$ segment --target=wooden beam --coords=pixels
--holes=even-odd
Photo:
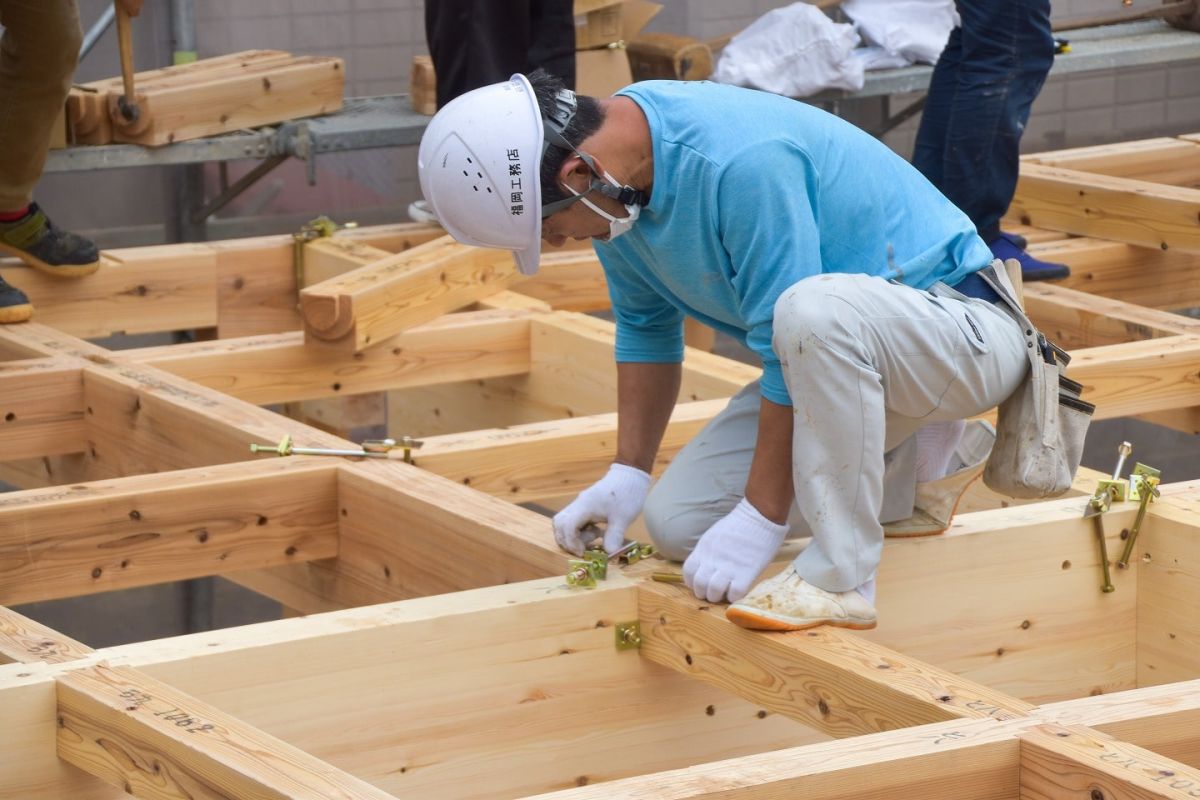
[[[637,617],[636,586],[613,572],[611,578],[590,591],[567,587],[560,577],[475,590],[106,649],[100,654],[236,714],[240,719],[401,797],[459,800],[522,796],[810,743],[824,737],[788,719],[615,648],[613,625]],[[3,781],[8,730],[26,718],[9,716],[0,731],[0,795],[11,785]],[[38,756],[35,745],[17,740],[14,767]],[[21,800],[50,800],[57,785],[48,779]],[[53,704],[44,710],[53,731]],[[0,701],[18,694],[0,689]]]
[[[338,343],[356,353],[416,325],[429,321],[446,312],[459,309],[510,284],[519,275],[512,255],[506,251],[470,247],[458,244],[447,236],[303,290],[299,296],[307,339]]]
[[[302,288],[315,285],[359,268],[388,258],[392,253],[357,240],[340,236],[329,236],[315,239],[304,244]]]
[[[118,94],[109,93],[108,103],[114,141],[156,146],[327,113],[341,109],[345,74],[343,59],[326,56],[294,56],[288,62],[252,64],[232,75],[196,76],[175,85],[135,87],[140,113],[135,121],[126,121],[118,107]]]
[[[1102,694],[1052,704],[1038,708],[1037,717],[1066,726],[1088,726],[1123,740],[1200,769],[1200,679],[1141,688],[1109,694]]]
[[[826,626],[785,635],[746,631],[724,618],[725,606],[696,600],[686,588],[646,582],[638,591],[643,657],[694,678],[712,683],[777,713],[783,713],[838,738],[954,719],[1013,719],[1030,713],[1032,705],[900,654],[845,631]]]
[[[1038,328],[1060,347],[1071,350],[1186,333],[1200,333],[1200,322],[1186,317],[1094,295],[1049,283],[1031,283],[1025,290],[1023,296],[1027,313]]]
[[[943,536],[906,540],[887,539],[878,572],[878,628],[858,635],[940,667],[968,679],[1031,702],[1052,702],[1091,693],[1107,693],[1136,687],[1137,655],[1136,624],[1139,572],[1114,570],[1115,592],[1103,594],[1098,545],[1093,521],[1082,519],[1086,499],[1077,497],[958,515]],[[1122,502],[1102,517],[1109,555],[1121,549],[1120,531],[1132,523],[1137,505]],[[931,609],[939,609],[935,623],[930,617]]]
[[[1175,186],[1190,186],[1200,181],[1200,143],[1180,138],[1162,137],[1143,140],[1099,145],[1022,156],[1022,169],[1028,164],[1036,164]]]
[[[1175,187],[1124,178],[1115,178],[1074,170],[1024,163],[1021,169],[1016,192],[1009,213],[1018,215],[1023,223],[1081,235],[1098,237],[1166,250],[1177,249],[1193,253],[1200,252],[1200,190]]]
[[[18,604],[317,559],[337,556],[337,462],[283,459],[120,479],[113,481],[0,495],[0,604]]]
[[[1156,339],[1090,348],[1075,352],[1067,372],[1067,376],[1085,385],[1083,399],[1096,404],[1095,420],[1193,406],[1196,400],[1196,385],[1200,368],[1200,335],[1179,335]]]
[[[265,798],[331,797],[367,800],[392,800],[392,796],[191,696],[127,667],[98,665],[64,673],[58,677],[58,755],[64,760],[136,797],[158,799],[246,797]]]
[[[51,358],[0,363],[0,458],[6,461],[32,457],[50,456],[83,451],[86,445],[81,368],[77,362]]]
[[[91,648],[64,635],[11,609],[0,605],[0,664],[17,663],[60,663],[78,660],[93,653]]]
[[[391,389],[527,373],[530,367],[530,325],[527,313],[483,310],[444,316],[399,334],[349,360],[331,349],[305,347],[302,333],[297,332],[124,351],[115,357],[161,368],[173,374],[257,405],[354,394]]]
[[[1138,656],[1138,686],[1148,686],[1191,679],[1200,674],[1200,632],[1194,623],[1200,615],[1200,514],[1194,505],[1180,503],[1178,498],[1168,496],[1151,505],[1131,559],[1139,573],[1137,632]]]
[[[614,413],[542,423],[535,423],[507,428],[430,437],[414,459],[419,467],[484,492],[516,502],[529,502],[579,491],[598,479],[607,468],[616,452],[616,417]],[[673,412],[653,471],[658,474],[682,447],[728,403],[725,399],[679,404]]]
[[[590,248],[586,250],[566,251],[555,253],[543,253],[538,275],[520,278],[511,288],[520,293],[543,300],[558,310],[581,312],[590,312],[610,309],[611,304],[606,281],[602,268],[594,252]]]
[[[106,144],[112,142],[112,124],[108,108],[108,93],[123,94],[123,79],[119,76],[87,83],[72,89],[67,100],[67,110],[76,144]],[[138,71],[135,75],[135,87],[139,90],[178,85],[188,80],[204,76],[235,74],[243,65],[286,62],[292,57],[283,51],[254,50],[203,59],[188,64],[174,65],[159,69]]]
[[[1142,306],[1167,310],[1200,305],[1200,287],[1194,277],[1200,269],[1200,256],[1173,249],[1168,251],[1088,238],[1081,238],[1030,246],[1031,253],[1044,260],[1069,264],[1071,275],[1056,285]]]
[[[298,311],[294,244],[290,236],[269,236],[216,242],[208,244],[215,251],[217,270],[218,334],[220,338],[234,338],[299,330],[303,325]]]
[[[103,251],[101,268],[85,281],[64,281],[26,267],[6,266],[0,270],[0,275],[26,292],[36,307],[38,322],[79,337],[103,337],[118,333],[142,333],[211,327],[217,324],[216,259],[212,247],[196,244],[179,244]]]
[[[1016,723],[998,723],[988,720],[961,720],[869,735],[718,762],[699,764],[670,772],[660,772],[599,785],[525,798],[529,800],[772,800],[803,797],[807,800],[872,800],[883,797],[919,797],[923,800],[1007,800],[1018,797],[1019,767],[1019,744],[1015,737]]]
[[[1020,797],[1024,800],[1058,800],[1071,797],[1088,798],[1107,797],[1146,800],[1153,798],[1193,798],[1200,794],[1200,771],[1134,745],[1118,741],[1102,733],[1085,728],[1042,725],[1022,733],[1020,737]]]

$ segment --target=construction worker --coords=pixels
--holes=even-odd
[[[56,277],[78,278],[95,272],[99,266],[99,252],[92,241],[56,227],[32,198],[32,191],[42,172],[49,147],[52,126],[65,106],[83,36],[75,0],[0,0],[0,25],[4,26],[0,47],[0,253],[16,256],[31,266]],[[25,293],[0,278],[0,323],[15,323],[29,320],[34,310]],[[139,14],[142,0],[117,0],[132,15]]]
[[[446,106],[430,121],[417,159],[422,190],[449,232],[464,243],[511,249],[523,273],[538,268],[540,240],[592,239],[608,281],[616,327],[619,416],[616,459],[609,472],[553,518],[556,540],[567,552],[580,553],[604,522],[603,545],[611,553],[622,544],[626,528],[644,510],[649,535],[667,557],[683,561],[684,579],[699,599],[731,602],[728,617],[746,627],[789,631],[823,623],[863,629],[875,626],[874,582],[888,520],[904,533],[942,530],[967,477],[979,474],[980,462],[950,476],[965,418],[992,408],[1016,390],[1028,367],[1022,332],[978,274],[994,260],[972,224],[912,167],[872,137],[828,113],[776,95],[704,82],[643,82],[602,100],[575,95],[542,73],[474,90]],[[651,492],[651,469],[680,387],[685,314],[738,338],[762,359],[763,376],[740,392],[676,457]],[[812,535],[811,541],[782,573],[753,585],[788,535]],[[938,526],[922,530],[925,513],[914,501],[947,480],[953,494]]]

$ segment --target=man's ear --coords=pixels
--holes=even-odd
[[[591,170],[583,160],[576,154],[570,154],[560,166],[557,177],[560,185],[570,185],[578,191],[584,191],[590,182]]]

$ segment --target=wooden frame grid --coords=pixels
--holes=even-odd
[[[220,574],[311,616],[95,650],[0,607],[0,798],[182,797],[667,798],[875,797],[896,791],[924,797],[1200,797],[1200,482],[1166,484],[1147,515],[1132,568],[1116,572],[1117,592],[1101,593],[1096,528],[1080,514],[1097,474],[1084,470],[1073,497],[1019,506],[980,489],[944,537],[888,542],[879,575],[880,627],[864,634],[825,628],[789,635],[744,632],[681,588],[649,582],[650,562],[619,568],[593,590],[569,588],[544,516],[516,503],[554,505],[600,476],[616,447],[612,325],[579,312],[605,309],[604,280],[590,252],[551,252],[538,278],[522,279],[505,259],[438,239],[439,231],[406,225],[351,231],[305,244],[299,272],[290,236],[115,251],[93,279],[49,286],[17,266],[39,309],[39,323],[0,328],[0,477],[23,488],[0,497],[0,606]],[[1192,302],[1191,254],[1119,241],[1124,225],[1113,242],[1028,231],[1039,250],[1072,263],[1074,284],[1025,287],[1030,316],[1074,351],[1071,373],[1103,417],[1142,415],[1186,429],[1196,417],[1200,322],[1164,312]],[[425,438],[413,465],[395,459],[251,458],[246,445],[291,435],[299,446],[349,447],[336,430],[354,427],[372,394],[393,432]],[[658,469],[758,370],[689,348],[682,390]],[[214,340],[113,352],[77,337],[184,328],[213,329]],[[1122,179],[1197,180],[1180,165],[1164,172],[1157,144],[1131,143],[1112,160]],[[1119,503],[1100,519],[1112,554],[1133,522],[1137,504]],[[1031,159],[1026,172],[1092,164],[1081,150]],[[1041,184],[1023,179],[1017,212],[1048,228],[1037,206]],[[618,625],[640,623],[640,648],[618,649]],[[283,403],[320,427],[262,408]]]

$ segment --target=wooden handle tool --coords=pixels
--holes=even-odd
[[[132,24],[130,14],[122,8],[119,2],[115,6],[120,58],[124,88],[124,93],[118,100],[118,106],[123,117],[130,122],[137,121],[139,114],[139,110],[134,89],[134,65],[132,39]]]

